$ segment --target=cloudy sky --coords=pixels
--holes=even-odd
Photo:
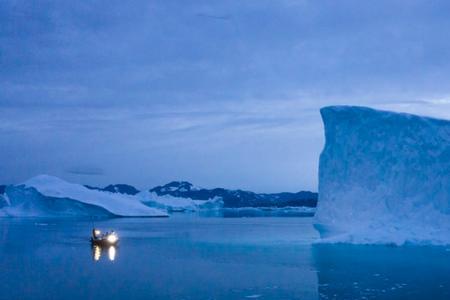
[[[324,142],[319,110],[323,105],[350,104],[450,118],[450,1],[268,1],[260,0],[238,1],[18,1],[2,0],[0,8],[0,183],[17,183],[40,173],[55,175],[71,181],[95,185],[124,182],[143,188],[181,179],[206,187],[219,186],[269,192],[278,191],[317,190],[318,158]]]

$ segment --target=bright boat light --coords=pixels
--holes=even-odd
[[[115,243],[118,239],[117,235],[113,234],[109,234],[111,235],[108,235],[107,240],[109,243]]]

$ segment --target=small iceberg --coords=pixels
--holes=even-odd
[[[223,208],[223,203],[222,199],[218,197],[208,200],[196,200],[189,198],[176,197],[169,195],[164,195],[158,196],[156,193],[148,191],[143,191],[136,195],[142,203],[148,206],[168,211],[169,212],[193,212],[206,209],[212,210],[219,209]]]

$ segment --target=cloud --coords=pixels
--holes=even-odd
[[[91,166],[75,166],[66,170],[66,173],[71,174],[77,175],[96,176],[104,175],[104,171],[102,168]]]
[[[323,143],[323,136],[319,111],[321,106],[341,104],[361,105],[448,118],[450,87],[444,84],[450,74],[448,54],[450,46],[450,12],[447,1],[415,1],[411,3],[379,1],[368,4],[357,1],[278,1],[194,2],[146,1],[126,2],[96,1],[93,6],[74,1],[45,2],[38,4],[5,0],[0,2],[0,114],[2,118],[0,125],[0,165],[5,166],[0,181],[12,182],[13,178],[30,177],[31,173],[58,170],[61,174],[90,175],[89,180],[117,181],[121,175],[122,181],[150,186],[172,179],[173,172],[202,184],[278,189],[315,188],[317,171],[315,163]],[[299,165],[305,166],[299,175]]]
[[[229,15],[219,15],[203,13],[197,13],[196,15],[197,17],[213,19],[225,21],[227,21],[231,19],[231,16]]]

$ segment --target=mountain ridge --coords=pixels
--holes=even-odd
[[[211,189],[199,188],[186,181],[173,181],[165,185],[152,188],[148,191],[155,193],[159,196],[169,195],[174,197],[187,198],[198,200],[208,200],[217,197],[222,198],[225,207],[233,208],[253,206],[254,207],[280,207],[295,206],[316,207],[317,205],[318,194],[313,192],[306,191],[302,191],[295,193],[284,192],[278,193],[257,193],[249,191],[239,190],[230,190],[222,188],[215,188]]]
[[[180,198],[205,201],[213,199],[222,199],[225,208],[258,207],[275,207],[279,208],[286,207],[317,207],[318,193],[307,191],[291,192],[269,193],[257,193],[240,189],[234,190],[222,188],[214,188],[208,189],[198,187],[187,181],[173,181],[164,185],[160,185],[146,190],[141,191],[129,184],[110,184],[104,187],[100,187],[84,185],[88,189],[113,193],[117,193],[134,196],[141,192],[148,191],[159,196],[170,196]],[[0,185],[0,194],[4,194],[7,185]]]

